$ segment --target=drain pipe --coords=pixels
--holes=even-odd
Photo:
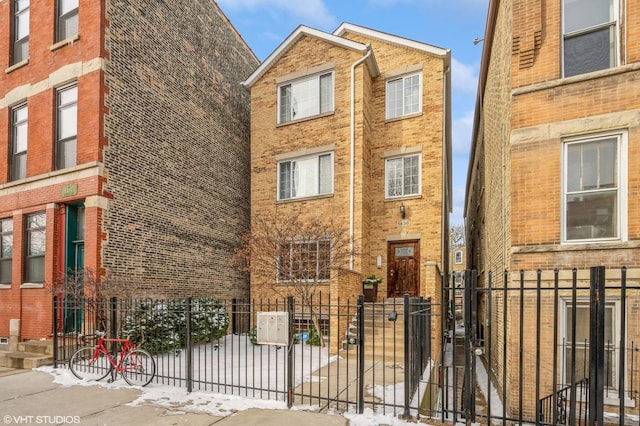
[[[349,237],[350,238],[349,245],[350,256],[349,261],[349,269],[353,271],[354,265],[354,256],[353,252],[354,248],[354,241],[355,189],[354,187],[355,183],[355,68],[369,57],[372,52],[370,44],[366,44],[367,53],[361,58],[351,65],[351,85],[350,108],[350,188]]]

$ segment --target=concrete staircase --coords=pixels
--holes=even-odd
[[[402,302],[393,303],[392,299],[385,303],[364,303],[364,349],[365,359],[383,360],[389,362],[404,363],[404,308]],[[349,355],[356,355],[356,346],[349,343],[349,339],[358,339],[357,322],[355,316],[349,327],[346,338],[343,344],[343,349],[348,349]],[[389,319],[394,317],[393,312],[395,312],[395,322]]]
[[[23,369],[33,369],[45,365],[49,365],[53,363],[53,342],[49,340],[44,340],[40,341],[32,341],[20,342],[14,350],[0,350],[0,367],[5,367]]]
[[[53,341],[49,340],[30,341],[20,342],[20,319],[11,319],[9,326],[10,337],[7,342],[0,345],[0,367],[4,367],[22,369],[31,369],[39,367],[43,365],[48,365],[53,363]]]

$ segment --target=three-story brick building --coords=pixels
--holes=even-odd
[[[245,82],[251,93],[251,114],[252,224],[260,217],[287,217],[287,212],[294,211],[303,218],[331,217],[335,226],[347,232],[354,249],[351,258],[340,266],[349,273],[325,275],[314,281],[333,300],[354,300],[362,291],[362,280],[372,274],[383,279],[377,290],[377,300],[404,295],[431,297],[440,301],[441,272],[448,269],[448,218],[451,208],[451,158],[450,51],[434,46],[350,24],[343,24],[332,34],[300,26],[267,58]],[[287,276],[295,274],[296,262],[279,258],[280,269],[261,276],[251,274],[252,295],[256,297],[270,296],[288,287]],[[319,259],[326,247],[320,242],[311,252]]]
[[[6,344],[10,320],[20,320],[20,340],[50,337],[52,330],[52,289],[68,283],[69,276],[85,270],[97,281],[119,282],[122,287],[148,296],[168,294],[248,297],[248,277],[231,268],[227,262],[237,244],[237,236],[249,228],[249,96],[240,83],[260,63],[213,0],[193,0],[177,2],[132,2],[117,0],[1,0],[0,5],[0,209],[1,242],[0,270],[0,336]],[[61,318],[67,332],[74,326]]]

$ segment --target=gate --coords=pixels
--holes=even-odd
[[[640,352],[638,345],[640,334],[638,311],[640,292],[637,275],[630,281],[626,268],[610,269],[600,266],[584,271],[530,271],[504,272],[496,279],[492,273],[482,276],[471,270],[465,271],[464,315],[452,328],[451,343],[445,349],[449,354],[443,368],[444,377],[443,420],[454,421],[489,423],[499,420],[504,424],[515,422],[549,425],[562,424],[572,425],[637,424],[640,402]]]

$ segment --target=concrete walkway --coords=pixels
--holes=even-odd
[[[252,409],[234,412],[225,417],[188,411],[178,404],[170,408],[154,405],[152,400],[148,404],[131,406],[127,405],[137,399],[143,392],[133,388],[109,388],[101,386],[61,386],[53,382],[52,375],[41,371],[0,368],[0,426],[23,424],[55,424],[106,425],[178,425],[182,424],[231,426],[244,425],[276,426],[287,425],[322,426],[345,426],[349,424],[348,420],[341,416],[303,411],[286,410]]]

